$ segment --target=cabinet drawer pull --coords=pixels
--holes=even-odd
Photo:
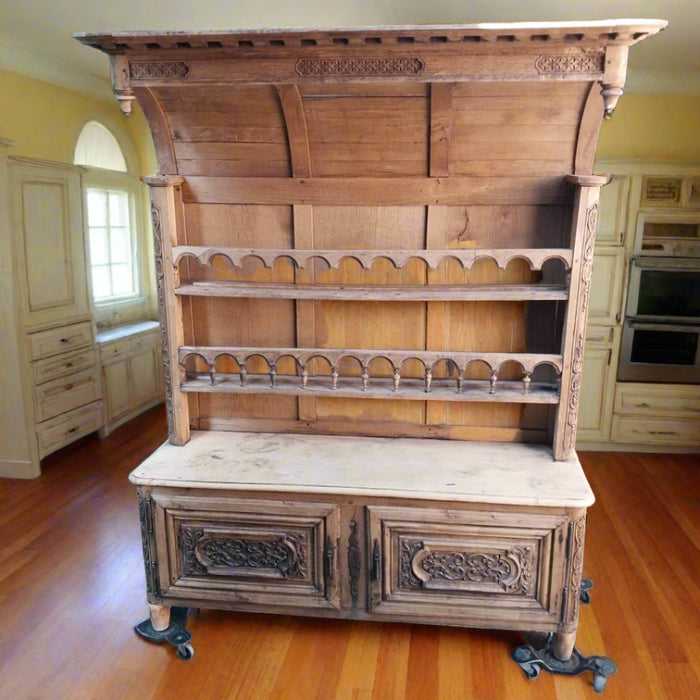
[[[61,338],[59,342],[62,344],[66,344],[72,341],[71,340],[70,338]]]
[[[330,537],[327,537],[324,549],[324,576],[327,585],[332,581],[334,574],[334,548],[332,543]]]
[[[376,538],[373,545],[372,562],[372,573],[371,577],[373,581],[380,581],[381,561],[381,555],[380,550],[379,543]]]
[[[654,430],[650,430],[649,429],[648,434],[653,435],[666,435],[671,436],[676,435],[678,434],[674,431],[666,431]]]
[[[636,406],[634,407],[641,408],[650,408],[650,404],[646,402],[642,402],[634,405]]]
[[[72,368],[74,365],[74,363],[72,362],[67,362],[63,365],[67,368]]]
[[[66,431],[66,435],[68,435],[76,432],[79,430],[79,426],[75,426],[67,430]]]
[[[71,383],[64,386],[64,390],[67,391],[69,391],[73,389],[74,388],[74,384]]]

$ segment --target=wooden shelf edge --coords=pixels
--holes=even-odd
[[[533,382],[526,393],[521,382],[513,381],[501,381],[492,394],[488,380],[465,380],[462,391],[457,393],[455,380],[435,379],[429,392],[425,392],[423,379],[403,379],[398,389],[394,392],[391,378],[374,378],[363,391],[361,378],[341,378],[335,390],[330,385],[330,377],[316,377],[304,388],[299,377],[276,375],[273,388],[268,375],[247,375],[246,385],[242,386],[238,374],[219,373],[212,384],[208,374],[190,375],[181,385],[182,392],[253,394],[347,398],[464,402],[531,403],[542,404],[557,404],[559,400],[555,386]],[[324,385],[318,383],[322,378],[328,383]]]
[[[565,285],[548,284],[496,285],[438,285],[434,286],[418,285],[395,286],[272,284],[248,283],[220,280],[205,281],[186,281],[174,290],[180,296],[204,296],[234,298],[257,298],[315,300],[415,301],[552,301],[567,300],[569,296],[568,289]]]

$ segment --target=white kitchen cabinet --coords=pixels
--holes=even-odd
[[[164,400],[161,341],[159,324],[153,320],[106,331],[97,336],[102,366],[102,382],[104,398],[104,425],[100,432],[103,438],[118,426]]]

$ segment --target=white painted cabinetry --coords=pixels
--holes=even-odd
[[[2,364],[0,387],[3,395],[0,438],[0,476],[31,478],[40,475],[40,460],[52,452],[101,427],[101,392],[88,299],[82,219],[81,168],[62,164],[7,156],[10,144],[0,144],[0,247],[2,303],[0,307]]]
[[[102,381],[104,400],[104,425],[100,432],[103,437],[118,426],[134,417],[143,411],[163,401],[164,397],[160,327],[156,321],[147,321],[99,333],[97,339],[102,367]]]

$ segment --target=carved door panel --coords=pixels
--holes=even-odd
[[[339,608],[338,545],[340,509],[334,504],[258,500],[212,495],[181,495],[156,489],[154,493],[156,541],[160,588],[163,597],[215,601],[235,607],[262,605],[269,607]]]
[[[370,567],[368,604],[371,611],[383,615],[446,622],[446,610],[454,623],[495,628],[507,618],[509,627],[516,629],[556,629],[561,621],[564,589],[568,567],[567,561],[567,517],[565,513],[540,514],[509,511],[473,511],[383,507],[369,507],[368,512]]]

